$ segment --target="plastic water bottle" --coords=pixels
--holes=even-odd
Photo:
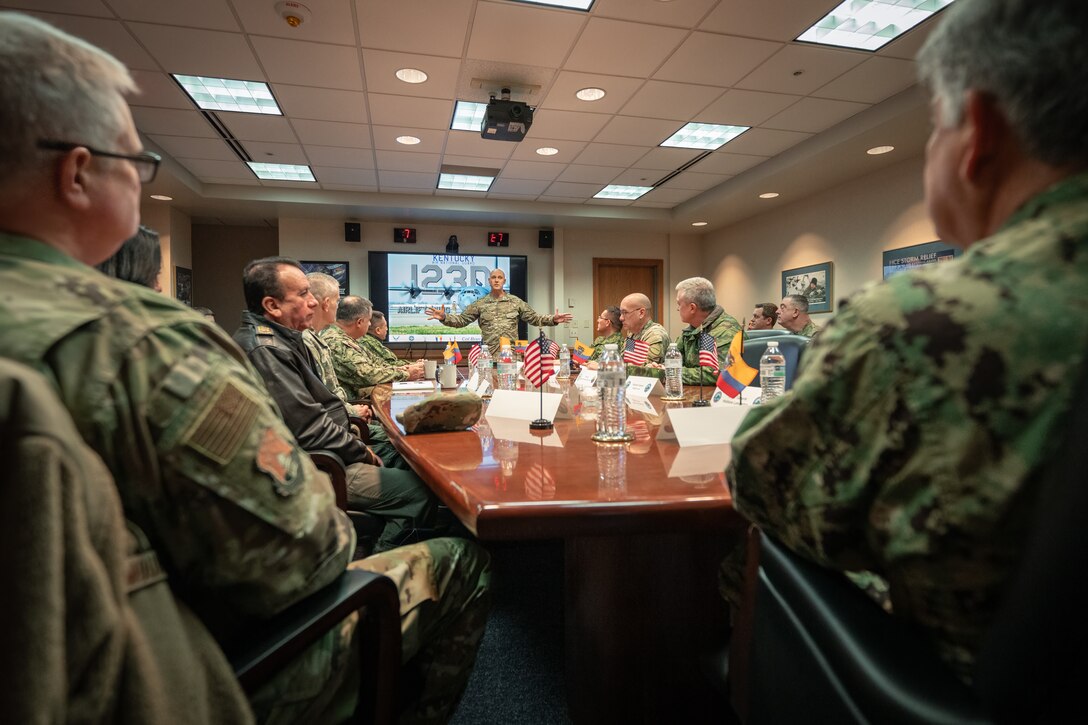
[[[481,386],[486,380],[493,390],[494,385],[492,365],[492,361],[487,345],[481,346],[481,353],[477,361],[477,372]]]
[[[559,355],[559,368],[557,376],[558,379],[569,379],[571,374],[571,366],[570,368],[571,356],[568,346],[564,343],[561,347]]]
[[[682,397],[683,393],[682,372],[682,356],[675,342],[670,344],[664,357],[665,377],[665,396],[672,398],[677,398]]]
[[[605,445],[597,447],[597,460],[599,473],[598,488],[598,495],[607,500],[615,500],[624,497],[627,492],[626,469],[626,446],[620,445]]]
[[[760,359],[760,370],[761,402],[765,403],[783,395],[785,391],[785,385],[786,371],[785,358],[779,351],[776,343],[773,338],[769,338],[765,352]]]
[[[617,344],[607,344],[600,360],[596,383],[600,391],[600,409],[597,420],[597,431],[593,439],[604,441],[612,440],[619,441],[633,438],[626,430],[625,387],[626,367],[619,355]]]
[[[498,380],[497,389],[504,390],[516,390],[516,386],[517,368],[514,356],[509,344],[502,346],[497,362],[497,366]]]

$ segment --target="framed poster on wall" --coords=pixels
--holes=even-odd
[[[785,270],[781,272],[782,297],[795,294],[805,296],[809,303],[809,313],[828,312],[832,310],[833,288],[833,266],[831,261],[823,263]]]
[[[349,262],[339,262],[316,261],[299,261],[305,273],[309,274],[314,272],[327,274],[333,277],[338,282],[341,297],[349,294]]]
[[[192,307],[192,287],[193,281],[191,269],[179,266],[175,266],[175,284],[176,298],[185,305]]]
[[[939,241],[935,241],[882,252],[882,263],[883,279],[887,279],[894,275],[908,270],[949,261],[962,255],[962,249],[951,244]]]

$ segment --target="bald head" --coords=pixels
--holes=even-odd
[[[651,301],[644,293],[632,293],[623,298],[620,304],[620,316],[623,329],[626,333],[635,334],[640,332],[650,318]]]

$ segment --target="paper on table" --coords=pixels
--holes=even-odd
[[[420,380],[418,381],[398,381],[392,383],[392,389],[394,393],[409,392],[426,392],[435,390],[435,381]]]

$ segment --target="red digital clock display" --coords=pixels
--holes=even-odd
[[[412,228],[394,228],[394,243],[416,243],[417,239],[416,234],[416,229]]]
[[[499,247],[509,247],[509,234],[506,232],[489,232],[488,237],[488,246]]]

